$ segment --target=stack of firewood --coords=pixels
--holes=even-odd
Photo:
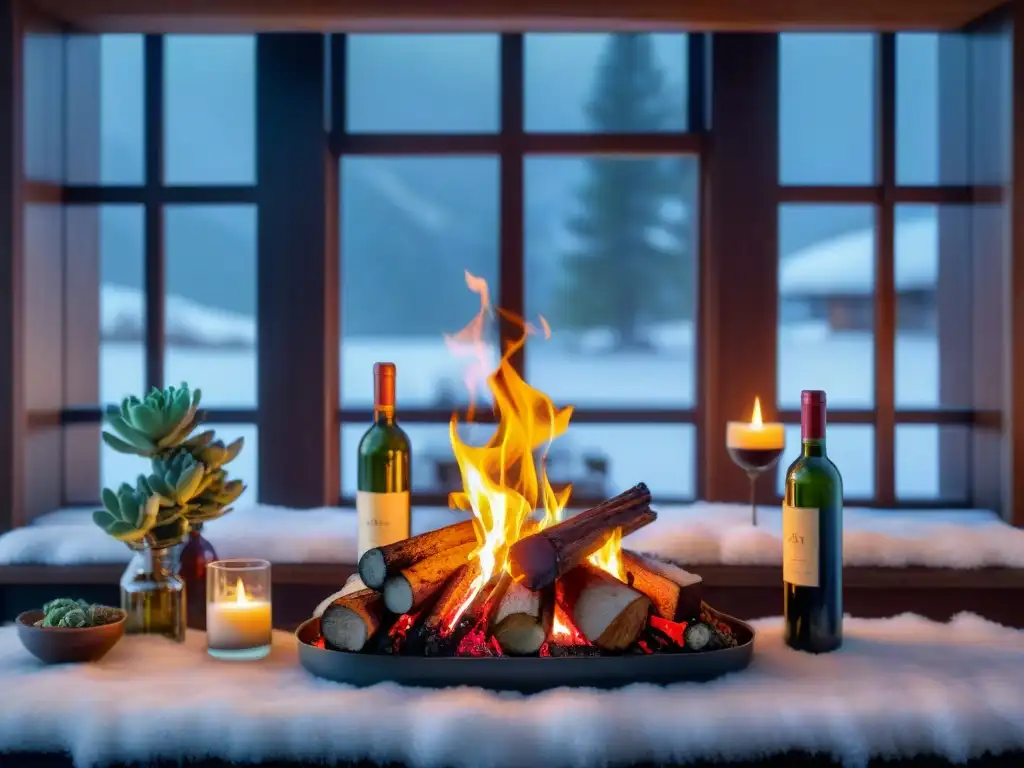
[[[524,535],[509,548],[509,568],[477,591],[481,562],[473,555],[479,543],[474,521],[468,520],[366,552],[359,561],[359,576],[328,605],[321,616],[321,632],[327,646],[342,651],[397,652],[394,643],[411,635],[420,638],[400,652],[460,654],[459,642],[473,631],[488,642],[491,654],[536,655],[548,644],[582,642],[604,652],[622,652],[632,647],[650,626],[651,617],[680,626],[702,618],[701,578],[678,567],[624,549],[620,554],[625,581],[587,561],[617,532],[623,537],[656,520],[648,488],[642,483],[619,495],[542,531],[532,521],[524,527]],[[559,636],[554,618],[557,612],[560,624],[572,624],[565,637]]]

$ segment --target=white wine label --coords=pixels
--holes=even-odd
[[[808,587],[819,587],[819,528],[820,512],[818,508],[795,507],[784,503],[782,519],[783,539],[783,580],[792,585]]]
[[[410,496],[408,492],[381,493],[357,491],[356,501],[358,525],[357,540],[357,557],[361,557],[368,549],[387,545],[408,538],[410,534]]]

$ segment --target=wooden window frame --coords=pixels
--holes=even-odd
[[[707,140],[706,123],[707,37],[701,33],[688,35],[687,131],[634,134],[556,133],[527,132],[524,122],[524,35],[519,33],[500,34],[499,71],[500,125],[496,132],[484,134],[383,134],[351,133],[346,130],[346,35],[331,35],[331,128],[329,142],[336,159],[361,155],[442,156],[456,154],[481,154],[499,158],[499,223],[498,306],[524,317],[525,291],[524,214],[524,165],[527,158],[548,155],[688,155],[699,161],[699,178],[703,178]],[[695,427],[694,449],[699,446],[701,393],[698,385],[693,406],[657,408],[631,407],[574,407],[572,424],[691,425]],[[401,408],[402,422],[448,426],[451,409]],[[338,408],[337,426],[366,425],[372,417],[369,409]],[[701,497],[704,485],[699,451],[695,450],[695,496],[661,497],[662,503],[685,503]],[[447,502],[447,493],[416,493],[414,503],[443,507]],[[499,326],[501,346],[518,338],[522,331],[513,324],[502,321]],[[526,370],[528,353],[524,347],[510,361],[520,375]],[[600,500],[574,495],[573,505],[582,505]],[[482,423],[494,422],[490,414],[478,413],[473,420]],[[699,361],[702,339],[698,339],[694,359]],[[355,499],[342,497],[341,504],[352,505]],[[695,237],[701,254],[702,232]],[[703,259],[695,259],[699,274]],[[698,198],[698,210],[704,202]]]
[[[257,184],[249,186],[164,186],[162,179],[162,40],[146,36],[146,183],[137,187],[76,185],[60,188],[59,201],[69,204],[141,203],[146,209],[147,385],[163,384],[163,204],[250,203],[258,204],[258,364],[259,408],[211,410],[211,422],[258,424],[260,501],[302,507],[336,504],[340,498],[339,425],[367,420],[368,411],[339,409],[338,155],[343,154],[439,154],[461,152],[496,154],[501,166],[500,304],[515,311],[523,309],[522,160],[528,154],[694,153],[700,156],[700,207],[697,401],[692,409],[581,409],[574,422],[695,424],[697,499],[738,502],[747,496],[742,476],[730,463],[722,445],[726,420],[745,418],[754,395],[775,403],[777,291],[762,288],[777,285],[777,209],[780,202],[862,202],[878,206],[876,333],[876,408],[871,411],[832,411],[832,423],[874,423],[878,455],[875,499],[848,502],[903,507],[947,506],[943,500],[894,504],[892,440],[879,438],[904,423],[967,425],[999,436],[985,454],[1007,462],[1000,476],[979,479],[982,449],[975,443],[970,500],[984,498],[1007,512],[1007,520],[1024,525],[1024,451],[1014,451],[1011,437],[1024,434],[1024,417],[1013,407],[1012,375],[1024,368],[1024,308],[1011,310],[1010,329],[998,353],[1012,385],[1005,401],[987,409],[896,410],[893,401],[892,209],[898,202],[957,203],[1004,200],[1021,168],[1006,183],[963,187],[898,187],[893,178],[894,79],[889,78],[879,91],[881,184],[856,188],[780,186],[778,178],[778,35],[735,32],[691,36],[690,130],[686,134],[631,136],[527,134],[522,127],[522,34],[505,32],[501,39],[501,132],[484,136],[372,136],[344,134],[344,99],[334,98],[325,124],[323,100],[326,72],[342,83],[345,39],[313,32],[257,36]],[[53,187],[20,180],[20,120],[3,128],[13,151],[0,166],[5,192],[0,202],[0,236],[9,256],[0,266],[0,294],[12,298],[0,319],[0,360],[18,371],[24,358],[19,281],[23,264],[21,212],[25,199],[54,199]],[[19,376],[0,384],[0,436],[11,460],[0,462],[0,485],[6,489],[0,531],[28,521],[38,510],[26,510],[24,468],[20,461],[28,431],[100,422],[102,408],[66,408],[26,414]],[[0,98],[20,117],[21,19],[12,5],[3,13],[0,38],[16,43],[0,59]],[[1005,290],[1023,283],[1024,239],[1018,227],[1005,247],[1013,266]],[[448,411],[405,410],[406,422],[447,424]],[[880,47],[880,71],[894,71],[893,36],[884,33]],[[1013,143],[1024,149],[1024,107],[1015,99]],[[774,484],[761,483],[759,502],[777,503]],[[1015,45],[1014,71],[1024,71],[1024,52]],[[745,227],[734,227],[735,210],[743,210]],[[442,498],[425,496],[416,503],[438,503]],[[83,458],[65,454],[59,466]],[[300,255],[301,269],[283,254]],[[287,97],[289,110],[274,109]]]

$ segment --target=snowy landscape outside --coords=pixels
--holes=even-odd
[[[529,157],[524,161],[526,313],[549,318],[553,338],[528,344],[526,379],[560,405],[634,408],[695,407],[696,159],[665,156],[657,168],[643,160],[609,160],[575,157]],[[494,157],[362,157],[342,158],[341,407],[370,407],[373,363],[386,358],[399,366],[399,409],[463,404],[462,365],[447,349],[441,334],[456,331],[477,311],[476,297],[465,288],[464,269],[485,277],[498,296],[498,162]],[[166,383],[199,386],[210,408],[256,408],[256,210],[252,205],[167,205]],[[873,210],[864,205],[786,205],[780,209],[779,403],[765,403],[768,417],[779,408],[794,408],[802,388],[825,388],[833,408],[873,409],[873,335],[870,328],[836,326],[822,310],[821,297],[841,296],[870,307],[875,283]],[[477,132],[497,130],[498,47],[496,35],[355,36],[349,41],[351,129],[369,131]],[[782,35],[780,159],[783,183],[871,183],[874,37],[866,34]],[[254,47],[252,37],[167,37],[167,182],[249,184],[254,182]],[[141,206],[107,205],[100,210],[101,274],[98,400],[108,405],[144,389],[143,216]],[[919,301],[922,320],[898,329],[896,344],[896,407],[937,408],[939,351],[933,313],[938,264],[936,207],[908,206],[896,209],[896,288]],[[600,34],[526,36],[526,129],[569,132],[601,129],[588,105],[599,90],[611,36]],[[690,497],[695,493],[696,429],[689,425],[586,425],[573,425],[563,441],[574,455],[603,454],[613,488],[645,480],[657,496]],[[608,179],[675,179],[675,187],[663,189],[633,247],[672,257],[668,272],[645,271],[638,257],[626,272],[573,271],[573,259],[596,224],[580,222],[582,199],[608,189]],[[128,34],[103,37],[102,184],[142,182],[142,38]],[[898,170],[902,183],[937,184],[937,37],[900,34]],[[899,499],[934,499],[939,493],[939,428],[931,425],[900,425],[896,435],[896,489]],[[828,450],[842,469],[847,497],[870,498],[874,491],[874,434],[871,426],[831,425]],[[660,130],[685,129],[686,37],[650,34],[649,55],[665,90]],[[615,314],[624,273],[660,305],[656,314],[615,326],[599,313]],[[256,501],[258,441],[255,426],[213,425],[226,440],[245,435],[248,445],[231,469],[250,484],[246,500]],[[140,472],[144,462],[101,449],[101,484],[116,485]],[[407,426],[417,455],[447,450],[447,424]],[[364,425],[342,428],[342,492],[354,494],[355,449]],[[776,481],[799,449],[798,426],[787,428],[787,450]],[[414,489],[433,490],[428,473],[416,470]]]

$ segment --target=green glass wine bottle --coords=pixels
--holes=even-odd
[[[375,363],[374,368],[374,421],[361,439],[358,450],[357,516],[358,520],[358,558],[369,549],[386,545],[409,537],[411,517],[410,501],[411,445],[409,438],[397,423],[395,411],[396,369],[394,363]]]
[[[833,651],[842,645],[843,505],[842,479],[839,470],[826,454],[826,394],[819,390],[804,390],[801,394],[802,453],[787,469],[783,510],[783,558],[785,642],[794,649],[815,653]]]

